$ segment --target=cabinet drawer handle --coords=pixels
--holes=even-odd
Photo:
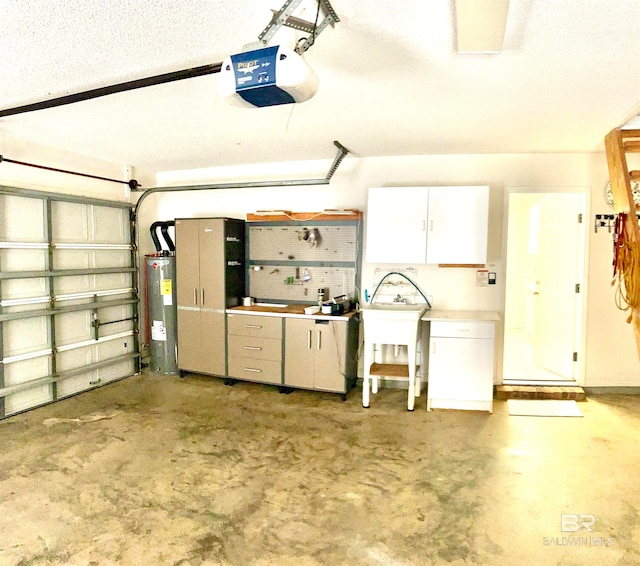
[[[260,329],[262,329],[262,326],[260,325],[245,325],[245,328]]]
[[[261,369],[251,368],[244,368],[244,371],[252,372],[257,373],[262,373],[262,371]]]
[[[257,351],[261,351],[263,349],[260,347],[244,346],[244,349],[249,350]]]

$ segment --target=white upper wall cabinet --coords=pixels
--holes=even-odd
[[[435,187],[375,187],[369,189],[367,216],[366,263],[441,264],[482,264],[486,263],[487,243],[489,186],[439,186]]]
[[[429,199],[426,264],[486,264],[487,252],[489,186],[440,186],[438,187],[429,187]]]
[[[426,235],[428,204],[428,189],[424,187],[378,187],[369,189],[368,194],[366,249],[366,263],[405,263],[414,264],[425,263],[427,246]]]

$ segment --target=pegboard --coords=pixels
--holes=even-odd
[[[309,302],[316,303],[318,288],[326,288],[325,299],[343,295],[350,297],[357,297],[357,292],[355,284],[356,276],[356,268],[310,266],[304,267],[273,265],[266,264],[261,266],[259,271],[249,269],[249,282],[250,294],[258,300],[269,300],[304,303]],[[304,274],[305,269],[309,276],[309,280],[304,282]],[[293,284],[287,283],[293,277]]]
[[[361,248],[361,221],[325,221],[307,224],[299,221],[282,221],[248,224],[247,264],[248,268],[247,283],[249,294],[259,300],[282,302],[317,303],[318,288],[325,288],[325,299],[345,295],[351,299],[359,296]]]
[[[323,262],[327,263],[344,262],[355,262],[357,258],[358,246],[358,231],[356,226],[304,225],[306,226],[249,226],[249,254],[251,261],[272,261]]]

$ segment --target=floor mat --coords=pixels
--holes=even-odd
[[[575,400],[546,400],[542,399],[538,400],[510,399],[507,402],[510,416],[548,416],[571,417],[582,417],[583,415]]]

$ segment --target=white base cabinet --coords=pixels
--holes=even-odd
[[[495,326],[493,322],[467,322],[453,321],[449,322],[433,321],[430,325],[427,400],[427,411],[434,408],[451,409],[480,410],[492,412],[493,390],[494,340]]]

